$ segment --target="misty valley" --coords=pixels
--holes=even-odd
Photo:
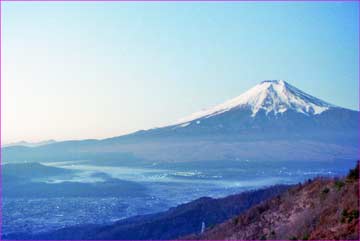
[[[2,167],[3,175],[3,235],[22,233],[40,233],[77,225],[92,224],[110,224],[116,221],[134,216],[154,213],[167,210],[172,207],[206,196],[216,198],[279,184],[295,184],[317,176],[343,176],[355,165],[355,161],[313,161],[309,162],[299,161],[284,161],[228,160],[188,162],[152,162],[137,160],[119,160],[110,159],[101,161],[93,160],[84,160],[49,162],[33,162],[3,163]]]

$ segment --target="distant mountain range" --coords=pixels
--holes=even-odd
[[[127,135],[100,140],[91,140],[59,142],[30,149],[22,147],[12,147],[4,148],[3,155],[4,161],[19,161],[23,160],[40,161],[63,160],[99,157],[105,155],[115,158],[120,153],[126,153],[143,160],[171,161],[254,159],[261,160],[327,160],[355,159],[357,154],[358,140],[358,128],[359,112],[336,106],[312,96],[281,80],[266,80],[239,96],[207,110],[193,114],[169,126],[137,132]]]
[[[55,140],[45,140],[47,141],[36,142],[32,142],[22,141],[6,144],[2,145],[2,147],[19,146],[32,147],[36,147],[44,145],[52,144],[56,142]]]

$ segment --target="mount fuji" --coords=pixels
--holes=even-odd
[[[356,159],[358,144],[358,122],[359,112],[334,105],[321,100],[302,91],[282,80],[265,80],[239,96],[206,110],[201,111],[181,119],[173,124],[158,128],[140,131],[127,135],[100,140],[69,141],[56,143],[44,146],[31,148],[19,147],[10,147],[2,149],[4,160],[37,160],[80,158],[92,158],[92,155],[111,155],[112,158],[117,157],[122,153],[129,153],[137,158],[155,161],[184,161],[250,159],[262,160],[325,160]]]
[[[358,119],[358,112],[340,107],[321,100],[302,91],[282,80],[265,80],[239,96],[206,110],[194,113],[187,117],[181,119],[172,125],[145,131],[140,131],[128,137],[133,137],[137,136],[157,138],[190,137],[195,138],[219,138],[243,140],[255,140],[282,139],[320,139],[326,141],[345,142],[354,143],[357,141]]]
[[[255,117],[259,111],[265,111],[266,114],[271,114],[276,115],[291,110],[307,115],[313,115],[320,114],[330,108],[334,108],[335,106],[325,102],[305,93],[284,81],[282,80],[266,80],[237,97],[217,106],[205,111],[198,112],[181,121],[191,121],[200,118],[208,118],[225,112],[234,109],[244,109],[251,110],[251,116]]]

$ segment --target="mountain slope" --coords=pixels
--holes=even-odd
[[[203,234],[189,236],[188,239],[213,240],[227,240],[231,239],[240,240],[268,239],[275,240],[298,239],[313,239],[338,240],[359,239],[359,208],[358,204],[359,200],[359,164],[356,169],[350,171],[349,175],[345,178],[341,179],[327,179],[319,178],[293,188],[279,196],[253,207],[239,216],[205,231]]]

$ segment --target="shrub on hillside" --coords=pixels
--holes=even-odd
[[[335,181],[335,185],[334,183],[335,188],[339,191],[345,184],[343,181],[339,180]]]
[[[323,194],[325,194],[329,193],[330,189],[326,187],[326,189],[325,187],[322,191]]]
[[[341,223],[346,223],[344,222],[350,223],[354,220],[358,219],[359,215],[359,210],[353,210],[350,212],[346,209],[342,211],[342,214]]]
[[[348,175],[347,176],[347,180],[354,181],[359,179],[359,160],[355,168],[350,170]]]

